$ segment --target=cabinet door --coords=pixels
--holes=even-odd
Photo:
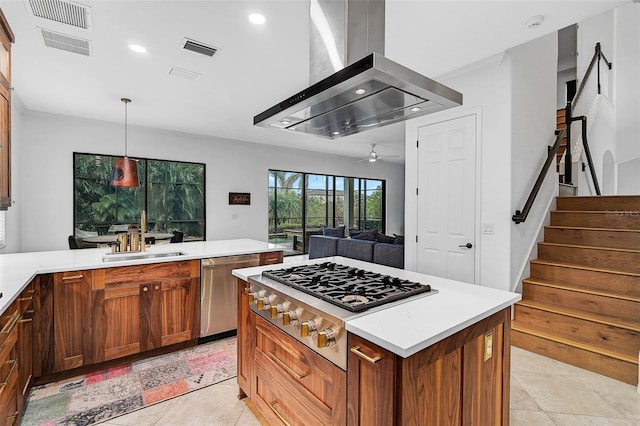
[[[54,274],[54,295],[53,299],[54,305],[54,371],[62,371],[86,365],[91,363],[91,271],[72,271]]]
[[[33,365],[32,361],[33,351],[34,308],[35,290],[32,282],[23,292],[18,299],[21,314],[18,326],[18,357],[19,363],[18,386],[18,392],[19,405],[21,408],[26,401],[27,393],[33,373]]]
[[[199,337],[199,320],[200,316],[199,303],[200,293],[199,278],[183,278],[185,279],[168,280],[152,284],[149,313],[151,320],[144,324],[144,328],[148,328],[151,342],[153,347],[165,346],[195,339]]]
[[[10,124],[11,120],[10,115],[10,96],[9,92],[4,86],[0,85],[0,210],[5,210],[11,205],[10,192],[11,187],[10,170]]]
[[[395,424],[396,398],[396,355],[376,345],[353,334],[348,334],[348,346],[350,350],[348,354],[348,361],[347,382],[348,386],[347,399],[347,425],[353,425],[382,426]]]
[[[251,287],[249,283],[243,280],[237,279],[238,293],[238,306],[237,310],[238,314],[237,327],[237,379],[239,387],[240,397],[246,396],[253,397],[253,392],[251,385],[253,382],[253,365],[255,341],[255,320],[253,315],[250,315],[249,294],[251,291]]]
[[[107,288],[97,289],[92,292],[93,304],[92,320],[93,324],[93,350],[94,362],[101,362],[141,352],[142,348],[140,319],[143,312],[141,308],[141,293],[148,293],[150,284],[124,284],[122,285],[112,285]]]

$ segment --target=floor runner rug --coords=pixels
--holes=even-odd
[[[43,425],[48,426],[59,425],[78,426],[99,423],[183,394],[212,385],[236,376],[236,337],[231,337],[175,352],[88,374],[32,388],[27,404],[24,417],[21,424],[25,426]]]

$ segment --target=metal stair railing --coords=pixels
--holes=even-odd
[[[601,194],[590,151],[587,140],[587,116],[582,116],[572,117],[573,108],[583,91],[586,83],[593,69],[597,65],[597,86],[598,94],[601,94],[600,71],[600,64],[603,59],[608,69],[612,69],[612,65],[602,52],[600,43],[598,42],[595,47],[595,53],[591,60],[580,85],[577,90],[573,100],[567,102],[565,110],[565,120],[566,128],[557,133],[554,145],[549,149],[547,158],[529,195],[522,210],[516,210],[511,219],[517,224],[524,222],[528,215],[532,206],[558,150],[563,137],[566,135],[566,145],[564,157],[565,165],[565,184],[572,184],[571,125],[573,121],[581,121],[582,125],[581,129],[584,152],[588,163],[595,190],[597,195]]]

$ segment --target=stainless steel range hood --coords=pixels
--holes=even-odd
[[[384,1],[346,0],[343,6],[336,9],[336,0],[311,0],[311,18],[312,24],[310,69],[312,73],[332,61],[334,69],[342,66],[339,62],[336,66],[336,52],[345,51],[346,61],[349,65],[288,98],[254,117],[254,125],[278,129],[285,129],[312,134],[332,139],[342,137],[453,107],[462,105],[462,94],[384,57]],[[359,52],[369,52],[355,61],[350,61]],[[327,28],[332,28],[330,37],[322,34]],[[326,54],[333,51],[333,60]],[[330,25],[318,25],[324,20]],[[347,32],[341,37],[342,28]],[[332,40],[337,40],[335,47]]]

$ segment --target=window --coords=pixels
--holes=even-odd
[[[147,212],[148,231],[159,232],[169,232],[178,230],[184,233],[184,240],[205,240],[205,164],[137,158],[140,184],[139,188],[115,188],[110,185],[115,156],[78,153],[74,153],[74,235],[89,233],[106,234],[114,231],[116,225],[139,224],[142,210]]]
[[[385,180],[379,180],[273,170],[269,170],[269,241],[287,247],[286,254],[308,253],[309,236],[322,233],[322,227],[334,227],[345,225],[347,229],[375,229],[381,232],[385,231],[385,189]]]

